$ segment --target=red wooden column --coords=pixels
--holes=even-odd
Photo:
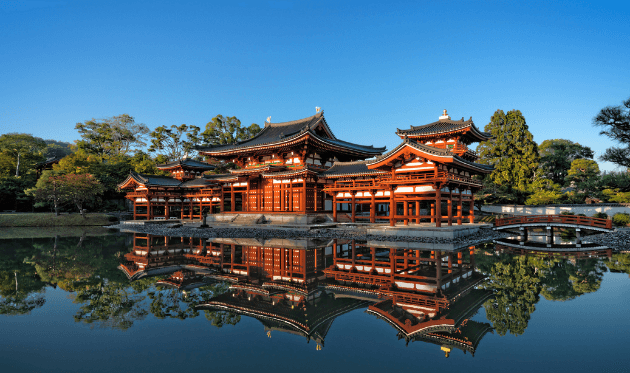
[[[318,192],[319,185],[317,177],[314,177],[314,195],[313,204],[314,212],[317,212],[318,210],[318,200],[319,190]]]
[[[408,215],[409,204],[408,201],[403,201],[403,217],[404,215],[403,223],[406,227],[407,226],[409,222]]]
[[[351,201],[351,220],[352,222],[356,222],[356,193],[358,193],[354,190],[352,190],[351,193],[352,196]]]
[[[169,198],[165,196],[164,201],[165,199],[165,220],[169,220],[170,216],[169,211],[169,202],[168,204]]]
[[[337,222],[337,196],[336,191],[333,191],[333,201],[332,205],[333,219],[334,222]]]
[[[371,197],[370,210],[370,223],[375,223],[376,211],[375,195],[376,191],[374,190],[370,190]]]
[[[416,223],[419,224],[420,224],[421,220],[420,215],[420,201],[416,201],[415,205]]]
[[[462,201],[462,190],[458,188],[459,194],[457,210],[457,225],[462,225],[462,214],[463,210]]]
[[[284,212],[284,205],[285,205],[284,201],[285,197],[284,184],[281,179],[280,182],[280,184],[278,184],[280,187],[280,211]]]
[[[471,191],[469,209],[470,207],[469,217],[469,221],[470,223],[474,223],[474,196]]]
[[[243,211],[246,212],[250,211],[250,202],[249,204],[250,198],[250,180],[248,176],[246,183],[247,183],[246,190],[246,197],[244,202]]]
[[[220,202],[220,213],[224,213],[224,197],[225,197],[223,185],[221,185],[221,189],[220,199],[219,204]]]
[[[452,194],[452,190],[453,189],[449,188],[449,197],[447,201],[448,215],[448,226],[452,226],[453,218],[453,211]]]
[[[436,216],[435,214],[436,220],[435,218],[436,227],[441,227],[442,214],[441,201],[441,185],[437,185],[436,192],[436,197],[435,208]]]
[[[389,213],[390,221],[390,226],[395,226],[396,222],[395,213],[396,215],[396,205],[394,197],[394,190],[395,188],[392,184],[389,189],[390,193],[390,209]]]
[[[234,186],[232,182],[231,187],[231,192],[230,190],[231,196],[231,212],[234,213],[235,211],[235,199]]]
[[[431,214],[431,223],[435,223],[436,221],[435,207],[435,203],[431,203],[430,216]]]
[[[303,177],[303,183],[301,197],[301,212],[302,210],[305,214],[307,211],[307,200],[306,196],[307,192],[307,177],[306,173]]]

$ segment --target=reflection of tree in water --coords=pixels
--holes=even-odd
[[[508,261],[497,261],[489,272],[484,287],[494,292],[494,299],[490,300],[484,304],[487,318],[493,325],[498,334],[502,336],[508,333],[519,335],[525,331],[531,314],[535,309],[535,304],[539,301],[540,284],[534,268],[528,262],[527,257],[517,256]]]
[[[84,288],[76,291],[75,303],[82,303],[81,307],[74,317],[77,322],[81,321],[90,324],[97,322],[100,326],[125,330],[132,326],[135,321],[144,319],[148,313],[141,303],[146,297],[144,291],[154,283],[158,279],[152,278],[135,281],[133,284],[110,281],[105,281],[95,284],[86,284]]]
[[[208,301],[215,296],[225,293],[229,287],[226,283],[216,283],[207,285],[188,291],[182,291],[172,288],[167,288],[160,286],[154,291],[147,293],[152,300],[150,307],[150,312],[155,316],[159,318],[176,318],[180,319],[193,318],[199,316],[199,312],[195,308],[200,304]],[[214,311],[204,310],[205,316],[211,322],[213,326],[220,327],[224,325],[234,325],[240,321],[240,315],[222,311]]]
[[[11,271],[0,271],[0,314],[7,315],[18,315],[27,314],[31,311],[44,305],[45,301],[42,291],[44,284],[38,279],[36,275],[30,274],[22,268]]]
[[[75,303],[82,303],[81,307],[75,316],[75,321],[91,324],[95,323],[102,327],[107,327],[124,330],[132,326],[134,322],[145,319],[149,313],[160,319],[169,318],[187,319],[199,316],[196,306],[209,300],[214,296],[224,293],[229,287],[224,283],[219,283],[207,285],[188,291],[181,291],[177,289],[156,285],[160,277],[151,277],[134,281],[131,283],[106,281],[95,284],[90,284],[86,281],[83,289],[77,289]],[[240,316],[225,312],[204,311],[207,319],[211,321],[214,326],[220,327],[226,324],[233,325],[240,321]]]
[[[606,262],[606,266],[613,272],[617,272],[626,273],[630,275],[630,253],[619,253],[617,254],[613,254],[611,260],[608,262]]]
[[[42,281],[69,291],[74,291],[77,286],[83,286],[83,282],[91,278],[107,278],[111,280],[122,280],[126,278],[116,269],[119,263],[114,253],[124,247],[124,236],[107,235],[107,236],[88,237],[84,235],[80,237],[54,237],[54,239],[39,240],[33,244],[34,251],[25,261],[34,266]]]
[[[540,271],[540,276],[542,283],[542,295],[549,300],[559,300],[561,301],[573,299],[587,293],[591,293],[598,290],[602,282],[606,268],[600,259],[592,258],[575,260],[559,259],[547,262],[547,268]]]
[[[24,258],[29,256],[33,252],[32,242],[29,240],[0,240],[0,314],[9,315],[17,315],[26,314],[35,309],[41,307],[45,304],[45,300],[43,292],[45,285],[40,279],[31,265],[24,263]]]
[[[581,295],[599,290],[607,266],[598,258],[580,258],[552,257],[532,255],[518,255],[508,252],[495,252],[490,244],[485,244],[476,252],[475,259],[479,270],[489,276],[483,286],[493,291],[496,299],[486,302],[485,307],[488,320],[492,322],[499,335],[504,335],[508,333],[519,335],[524,332],[541,293],[547,300],[560,301],[571,300]],[[630,270],[630,258],[626,258]],[[621,257],[619,262],[624,263]]]

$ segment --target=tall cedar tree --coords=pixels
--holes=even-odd
[[[630,97],[619,106],[610,106],[603,108],[593,120],[593,125],[604,128],[599,135],[604,135],[621,144],[623,146],[608,148],[599,160],[610,162],[626,168],[630,167]]]
[[[519,110],[512,110],[505,113],[501,110],[497,110],[491,118],[490,123],[484,127],[484,131],[492,133],[493,139],[480,143],[477,149],[481,163],[493,165],[495,169],[490,176],[491,180],[499,186],[507,186],[511,189],[521,192],[525,192],[532,180],[539,163],[538,145],[533,141],[533,136],[529,131],[524,117]]]
[[[590,148],[565,139],[553,139],[544,141],[539,145],[540,163],[540,167],[545,177],[550,179],[556,184],[564,185],[566,177],[571,166],[571,162],[576,159],[592,159],[594,154]]]

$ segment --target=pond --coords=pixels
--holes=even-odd
[[[514,371],[627,371],[630,360],[624,351],[630,343],[630,254],[599,246],[563,247],[552,253],[543,244],[529,248],[512,241],[457,247],[448,244],[388,243],[375,241],[258,239],[168,237],[95,230],[80,233],[56,234],[29,231],[0,241],[0,358],[5,372],[75,372],[216,370],[270,372],[293,369],[300,371],[362,371],[369,372],[447,369],[473,371],[496,369]]]

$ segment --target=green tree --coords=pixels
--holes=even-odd
[[[256,135],[262,129],[256,124],[252,124],[248,127],[241,127],[241,121],[235,117],[225,117],[221,115],[216,115],[211,121],[206,124],[206,130],[201,134],[204,144],[215,145],[232,144],[238,141],[242,141],[250,138]]]
[[[496,168],[490,175],[491,181],[500,186],[504,186],[522,193],[526,192],[538,166],[539,160],[538,148],[522,114],[519,110],[512,110],[505,113],[501,110],[497,110],[491,118],[490,123],[484,127],[484,131],[492,133],[493,139],[480,143],[477,149],[481,163],[492,165]]]
[[[619,143],[622,146],[608,148],[599,160],[611,162],[626,168],[630,167],[630,97],[619,106],[609,106],[602,109],[600,111],[593,120],[593,124],[598,127],[604,127],[599,135],[604,135]]]
[[[103,194],[103,188],[99,181],[95,177],[90,174],[69,174],[60,177],[66,191],[66,199],[74,204],[78,209],[84,219],[86,218],[84,208],[85,204],[94,201],[98,195]]]
[[[0,136],[0,175],[6,176],[11,175],[18,177],[30,171],[33,172],[35,165],[44,160],[43,152],[46,148],[46,143],[41,139],[34,137],[29,134],[9,133]]]
[[[536,178],[530,186],[530,192],[532,193],[525,202],[525,204],[530,205],[544,205],[558,203],[562,197],[562,194],[560,190],[560,185],[554,183],[551,179],[541,178]]]
[[[565,139],[544,140],[539,146],[540,162],[540,168],[545,176],[557,184],[563,185],[572,161],[576,159],[592,159],[594,153],[590,148]]]
[[[35,200],[45,202],[47,201],[53,204],[55,215],[59,217],[59,209],[61,205],[67,201],[68,197],[67,188],[63,181],[61,176],[56,176],[52,171],[45,171],[37,182],[36,186],[25,191],[27,195],[32,196]]]
[[[195,126],[183,124],[179,126],[172,125],[170,128],[163,126],[157,127],[154,131],[150,133],[151,145],[148,150],[152,153],[156,152],[164,156],[167,161],[172,161],[180,159],[192,152],[195,146],[199,141],[199,136],[200,128]]]
[[[587,181],[599,177],[600,171],[597,162],[593,160],[583,159],[577,159],[572,162],[567,174],[566,181],[578,185]]]
[[[145,124],[135,123],[135,119],[127,114],[123,114],[118,116],[102,119],[94,119],[86,121],[82,123],[77,123],[75,127],[81,136],[81,140],[77,142],[78,149],[83,150],[87,153],[96,155],[105,160],[127,155],[137,147],[145,146],[144,137],[149,133],[149,129]]]

